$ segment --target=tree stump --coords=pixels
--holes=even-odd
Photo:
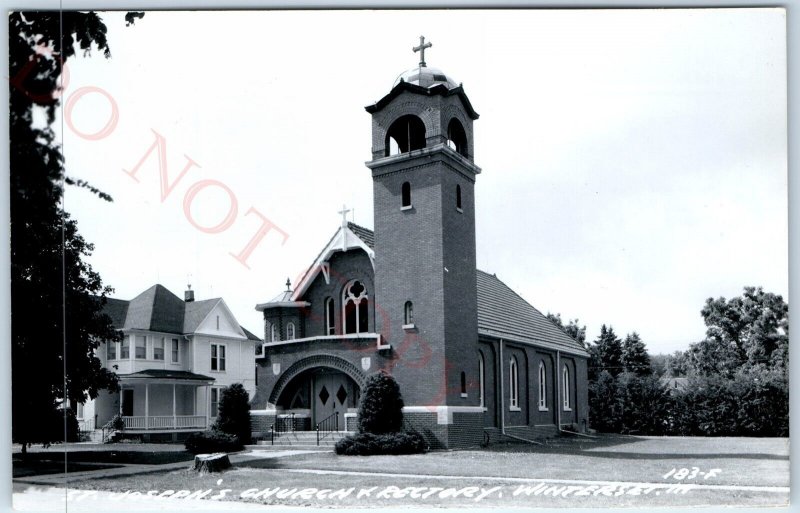
[[[231,467],[231,464],[228,455],[225,453],[215,453],[211,454],[200,454],[195,456],[194,463],[194,470],[201,473],[212,473],[221,471]]]

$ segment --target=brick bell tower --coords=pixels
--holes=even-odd
[[[372,171],[374,191],[376,329],[392,347],[393,373],[400,385],[406,406],[406,419],[409,415],[428,425],[423,413],[434,412],[437,436],[444,436],[443,445],[452,445],[457,425],[477,423],[479,437],[482,418],[478,347],[474,184],[480,169],[474,162],[473,120],[479,119],[462,86],[439,70],[425,65],[425,49],[432,45],[422,38],[413,51],[421,53],[419,65],[399,75],[388,95],[366,109],[372,116],[372,160],[365,164]]]

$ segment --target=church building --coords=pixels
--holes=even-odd
[[[365,108],[372,118],[372,160],[366,163],[373,179],[374,231],[346,221],[347,210],[342,209],[342,223],[297,284],[256,307],[264,315],[265,339],[256,359],[257,389],[252,401],[253,428],[266,433],[273,424],[291,416],[295,429],[312,430],[320,423],[335,419],[340,430],[354,430],[360,392],[367,376],[383,370],[396,378],[405,402],[404,419],[407,428],[418,431],[435,448],[470,447],[505,435],[529,440],[558,434],[561,430],[583,432],[588,428],[587,352],[583,345],[569,336],[493,274],[476,269],[475,188],[480,169],[474,162],[473,124],[479,117],[462,87],[441,71],[426,65],[424,54],[431,45],[420,38],[420,65],[401,74],[383,99]]]

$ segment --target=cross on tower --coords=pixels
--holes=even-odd
[[[415,53],[419,51],[420,53],[420,60],[419,67],[426,67],[425,58],[425,49],[432,47],[432,42],[425,43],[425,39],[424,36],[420,36],[420,45],[412,48]]]
[[[347,227],[347,215],[351,210],[345,208],[347,207],[343,204],[342,210],[337,212],[342,215],[342,227]]]

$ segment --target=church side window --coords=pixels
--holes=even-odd
[[[539,400],[538,405],[540,411],[547,411],[546,380],[546,368],[544,362],[540,361],[539,366],[538,378],[539,380]]]
[[[406,301],[404,307],[404,326],[414,326],[413,304],[411,301]]]
[[[286,340],[291,340],[295,339],[295,326],[293,322],[289,322],[287,325],[287,335]]]
[[[479,376],[480,384],[479,392],[480,406],[484,406],[485,388],[485,375],[484,358],[482,353],[479,353]]]
[[[466,373],[463,370],[460,375],[461,397],[468,397],[467,390]]]
[[[345,288],[343,296],[344,322],[344,330],[345,334],[360,333],[364,333],[368,331],[368,307],[369,303],[367,291],[361,282],[356,280],[352,282]]]
[[[510,361],[509,373],[510,385],[510,408],[515,409],[519,409],[519,387],[518,366],[516,358],[512,357]]]
[[[569,369],[567,365],[564,365],[562,373],[563,400],[563,408],[566,412],[571,410],[570,401],[570,394]]]
[[[412,206],[411,199],[411,186],[409,182],[404,182],[401,187],[402,204],[401,205],[402,208],[409,208]]]
[[[460,185],[456,185],[456,207],[460,212],[462,209],[462,194]]]
[[[335,335],[335,310],[334,301],[332,297],[328,297],[325,302],[325,317],[326,335]]]

